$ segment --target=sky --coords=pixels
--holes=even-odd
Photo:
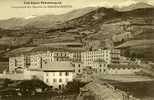
[[[149,4],[154,5],[154,0],[0,0],[0,12],[1,12],[0,16],[0,20],[2,19],[6,19],[14,17],[18,17],[31,18],[35,16],[45,15],[50,14],[61,14],[66,13],[75,9],[77,9],[87,7],[102,7],[100,6],[105,7],[120,6],[118,7],[127,6],[137,2],[145,2]],[[68,6],[65,8],[52,8],[50,7],[55,5],[53,4],[24,4],[24,2],[61,2],[61,4],[56,4],[56,6],[60,6],[58,5],[64,6]],[[25,7],[23,6],[38,6],[39,8],[22,8],[20,7]],[[41,9],[39,6],[43,7]],[[45,5],[47,8],[44,8]],[[50,6],[49,9],[47,6]]]

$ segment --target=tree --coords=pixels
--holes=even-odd
[[[68,94],[72,93],[76,93],[75,94],[80,92],[80,88],[84,86],[84,85],[88,83],[81,82],[78,80],[73,80],[72,82],[68,82],[64,90],[64,93]]]
[[[19,87],[22,93],[22,94],[26,95],[24,94],[31,95],[35,95],[36,91],[36,89],[46,90],[45,89],[45,88],[49,88],[49,86],[42,81],[37,79],[32,79],[34,80],[25,80],[20,82],[17,86],[18,87]]]
[[[13,83],[13,81],[9,79],[8,80],[7,78],[3,80],[3,86],[4,88],[8,87],[9,84]]]

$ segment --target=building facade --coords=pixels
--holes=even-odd
[[[141,71],[142,69],[140,66],[135,64],[134,66],[134,64],[130,65],[126,65],[116,64],[114,65],[109,65],[108,68],[107,74],[134,74]]]
[[[9,60],[9,70],[10,72],[14,72],[17,68],[24,68],[25,64],[25,59],[24,55],[20,55],[22,56],[18,56],[10,57]]]
[[[76,52],[62,51],[44,51],[40,52],[34,52],[18,55],[13,56],[9,57],[9,70],[10,72],[14,72],[17,68],[30,69],[42,69],[44,63],[51,62],[56,62],[71,61],[81,61],[81,54],[80,52]]]
[[[114,42],[122,42],[126,40],[132,39],[133,37],[132,33],[130,32],[123,32],[125,33],[118,34],[113,36],[112,39]]]
[[[80,74],[83,73],[83,70],[85,67],[82,62],[72,62],[73,68],[74,66],[75,72],[76,74]]]
[[[70,81],[72,81],[75,75],[75,68],[72,64],[72,61],[81,61],[81,57],[80,57],[81,54],[78,52],[73,51],[75,52],[64,51],[60,50],[61,51],[56,50],[58,51],[39,51],[26,53],[19,55],[11,56],[9,59],[9,71],[12,73],[16,73],[16,75],[19,71],[19,69],[21,74],[22,72],[24,76],[29,77],[29,79],[34,76],[42,80],[50,86],[54,86],[52,87],[55,88],[61,89]]]
[[[93,51],[82,52],[81,55],[81,61],[84,62],[85,67],[86,66],[90,66],[95,62],[98,60],[102,60],[107,64],[115,63],[119,63],[120,55],[120,50],[116,49],[110,50],[106,50],[101,49]]]
[[[49,62],[43,65],[43,70],[42,68],[43,72],[43,81],[49,85],[49,86],[53,86],[55,88],[60,89],[64,88],[67,83],[71,81],[72,81],[75,76],[75,71],[73,65],[72,66],[71,62],[61,61],[63,62]]]
[[[15,70],[19,68],[26,69],[41,69],[42,67],[42,63],[46,61],[46,59],[50,59],[50,57],[48,53],[49,52],[36,52],[34,53],[29,53],[25,54],[17,55],[10,57],[9,58],[9,72],[14,72],[17,71]]]

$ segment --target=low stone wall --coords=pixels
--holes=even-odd
[[[0,79],[5,79],[18,80],[23,80],[32,79],[32,76],[23,74],[0,74]]]
[[[23,73],[8,73],[0,74],[0,79],[4,79],[8,78],[6,79],[17,80],[28,80],[34,78],[34,77],[39,79],[42,80],[43,80],[43,73],[40,71],[27,71]]]
[[[137,69],[110,69],[108,70],[108,74],[135,74],[137,72],[141,71],[143,69],[139,68]]]

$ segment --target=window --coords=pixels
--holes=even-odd
[[[60,54],[56,53],[56,57],[57,56]]]
[[[55,73],[53,73],[53,76],[55,76]]]
[[[75,64],[72,64],[73,67],[75,67]]]
[[[62,79],[59,79],[60,84],[62,81]]]
[[[69,76],[69,72],[65,72],[65,75],[68,76]]]
[[[100,66],[101,67],[102,67],[101,63]]]
[[[40,68],[42,68],[42,56],[40,59]]]
[[[58,81],[54,78],[53,81],[55,83]]]
[[[30,56],[26,56],[25,60],[26,64],[26,67],[30,66]]]
[[[105,72],[107,70],[104,69],[103,71]]]
[[[66,78],[66,80],[65,78],[66,84],[69,80]]]
[[[17,66],[17,60],[15,58],[15,66]]]
[[[80,64],[77,66],[80,67]]]
[[[46,73],[46,76],[48,76],[48,73]]]
[[[48,82],[48,77],[46,80],[47,84]]]
[[[63,86],[59,85],[59,89],[63,88],[61,87]]]
[[[47,59],[45,59],[43,60],[44,64],[47,64]]]
[[[62,76],[62,72],[59,72],[59,76]]]
[[[64,83],[63,85],[62,83],[62,89],[66,88],[65,87]]]

